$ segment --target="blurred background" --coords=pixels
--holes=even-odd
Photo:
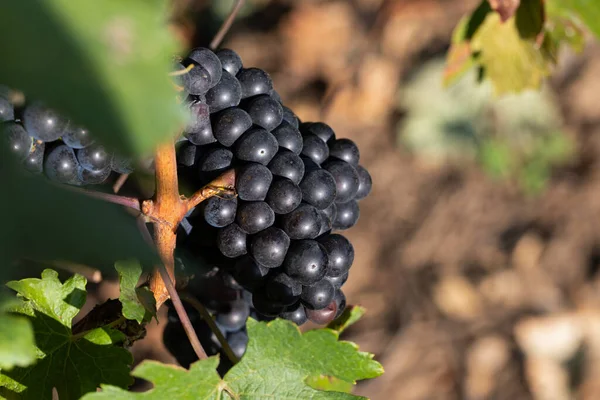
[[[324,121],[333,127],[338,137],[352,138],[361,148],[361,163],[373,174],[374,192],[361,205],[361,219],[347,234],[355,247],[356,259],[345,290],[350,304],[366,306],[367,315],[345,333],[343,338],[357,342],[362,350],[374,353],[387,372],[382,377],[359,385],[355,393],[374,399],[432,400],[439,399],[600,399],[600,135],[600,45],[584,35],[580,53],[567,48],[560,52],[559,62],[543,89],[497,97],[489,82],[477,83],[475,70],[446,90],[441,84],[453,30],[464,15],[472,13],[481,1],[467,0],[352,0],[338,1],[248,0],[222,45],[238,52],[246,65],[268,70],[283,101],[304,121]],[[231,8],[233,0],[174,0],[172,26],[188,46],[207,46]],[[136,359],[152,358],[175,363],[161,342],[162,325],[152,325],[146,339],[134,345]],[[118,288],[112,283],[101,283],[96,300],[118,296]]]

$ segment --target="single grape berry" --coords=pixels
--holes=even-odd
[[[336,195],[335,202],[343,203],[354,199],[359,189],[359,177],[355,168],[347,162],[340,160],[333,159],[325,162],[322,168],[331,173],[336,183]]]
[[[178,75],[175,76],[177,83],[184,88],[185,91],[191,95],[200,96],[205,95],[208,90],[213,86],[210,74],[207,69],[200,65],[190,62],[183,64],[178,62],[175,66],[175,71]]]
[[[304,305],[309,309],[319,310],[328,306],[334,298],[335,290],[332,284],[326,279],[321,279],[321,280],[309,286],[305,286],[302,291],[301,299]]]
[[[213,134],[210,117],[209,106],[201,101],[194,101],[189,106],[190,121],[184,130],[184,137],[188,139],[192,143],[196,145],[203,145],[216,142],[217,140]]]
[[[290,239],[284,231],[275,227],[268,227],[250,238],[250,253],[257,263],[268,268],[275,268],[281,266],[284,260],[290,244]]]
[[[21,125],[15,122],[8,122],[0,125],[0,134],[4,136],[10,153],[14,155],[17,160],[22,161],[29,155],[33,143],[32,139]]]
[[[291,212],[283,216],[282,221],[283,230],[287,233],[290,238],[295,240],[300,239],[313,239],[317,237],[321,229],[320,217],[317,209],[309,204],[301,204],[300,206]]]
[[[128,174],[133,172],[133,169],[131,161],[129,158],[122,156],[118,154],[113,154],[112,158],[111,167],[112,170],[120,174]]]
[[[215,53],[213,53],[210,49],[204,48],[196,48],[191,50],[187,57],[187,59],[192,61],[196,64],[202,66],[208,73],[210,77],[211,87],[215,86],[222,78],[222,66],[221,62]]]
[[[268,166],[273,175],[279,176],[287,178],[297,185],[300,183],[304,175],[304,164],[301,158],[290,150],[284,149],[280,149],[270,162]]]
[[[298,129],[300,124],[298,118],[293,111],[289,108],[283,105],[282,104],[283,114],[283,120],[295,128]]]
[[[258,68],[248,68],[246,69],[241,69],[236,76],[240,83],[242,88],[242,98],[247,98],[262,94],[270,94],[273,88],[273,83],[268,73]]]
[[[305,309],[301,302],[297,302],[291,306],[287,307],[285,311],[279,316],[282,318],[288,320],[294,323],[299,326],[300,326],[307,322],[308,318],[307,318]]]
[[[206,103],[208,104],[211,114],[239,104],[241,99],[241,89],[240,84],[237,79],[226,71],[223,71],[221,79],[218,84],[209,90],[206,94]]]
[[[241,229],[250,234],[255,234],[273,225],[275,219],[275,215],[272,209],[264,202],[259,201],[257,202],[242,202],[238,207],[236,220]]]
[[[59,145],[48,152],[44,164],[44,170],[47,176],[52,180],[61,183],[70,183],[77,179],[77,174],[79,166],[79,163],[74,151],[69,147],[65,145]]]
[[[345,274],[335,277],[330,277],[326,276],[325,278],[331,282],[334,287],[334,288],[339,289],[343,286],[346,281],[347,281],[349,274],[347,271]]]
[[[336,197],[336,182],[332,175],[327,171],[323,169],[318,169],[306,172],[302,181],[299,185],[302,191],[304,201],[312,205],[318,209],[325,209],[332,204]]]
[[[246,108],[246,110],[252,119],[252,122],[256,125],[262,127],[267,130],[270,131],[280,125],[283,119],[283,111],[280,103],[276,101],[267,95],[259,95],[251,99]]]
[[[317,164],[320,165],[329,157],[329,149],[326,143],[321,140],[318,136],[308,133],[310,134],[303,135],[303,148],[301,154],[309,158]]]
[[[359,187],[357,193],[355,197],[356,200],[360,200],[368,196],[372,188],[372,179],[368,171],[362,166],[358,165],[356,168],[359,178]]]
[[[240,299],[229,304],[229,306],[226,312],[218,312],[216,318],[216,322],[227,332],[235,332],[245,327],[246,321],[250,314],[250,307],[244,300]]]
[[[278,142],[278,146],[289,150],[298,155],[301,153],[303,146],[303,139],[301,134],[299,130],[295,127],[286,121],[282,121],[282,123],[272,131],[272,133]]]
[[[204,219],[211,226],[219,228],[224,227],[234,222],[236,216],[237,204],[237,198],[227,199],[214,196],[202,202]]]
[[[306,309],[306,313],[308,320],[316,324],[321,325],[325,325],[329,323],[335,319],[337,314],[337,306],[334,300],[324,308],[319,310]]]
[[[327,143],[335,139],[335,134],[332,128],[328,125],[324,123],[320,122],[309,122],[301,124],[300,129],[303,134],[313,134],[320,138],[323,142]]]
[[[241,160],[260,163],[266,165],[270,162],[277,152],[278,148],[277,140],[275,138],[272,134],[261,128],[252,128],[243,134],[236,143],[234,153],[237,158]]]
[[[248,337],[247,333],[242,330],[230,333],[227,337],[227,341],[231,349],[234,354],[238,359],[242,357],[245,353],[248,342]]]
[[[257,287],[262,284],[269,271],[269,269],[258,264],[249,256],[244,256],[236,262],[234,270],[234,277],[237,282],[245,288],[249,290],[253,290]]]
[[[43,172],[43,166],[45,150],[45,143],[38,141],[34,141],[32,146],[28,155],[24,161],[24,166],[28,171],[33,173],[38,174]]]
[[[242,67],[242,61],[239,55],[234,51],[230,49],[224,48],[217,51],[216,54],[219,59],[221,63],[222,68],[232,75],[235,76],[239,71]]]
[[[290,180],[285,178],[276,177],[272,183],[266,197],[266,201],[276,214],[286,214],[291,212],[297,208],[300,204],[302,199],[302,193],[300,188]]]
[[[240,136],[252,126],[252,119],[243,109],[236,107],[231,107],[220,112],[213,117],[213,127],[212,129],[215,137],[218,142],[227,147],[232,146]]]
[[[247,254],[247,249],[246,245],[247,237],[246,233],[236,224],[232,223],[219,231],[217,238],[217,245],[222,254],[230,258],[235,258]]]
[[[311,285],[321,280],[326,275],[328,261],[325,249],[317,242],[313,240],[300,240],[292,242],[289,249],[283,265],[284,272],[292,278],[304,285]]]
[[[325,210],[318,210],[319,216],[320,226],[320,230],[318,236],[319,237],[320,237],[328,233],[330,233],[333,228],[333,222],[327,215],[324,211]]]
[[[78,178],[82,185],[94,185],[101,184],[107,180],[111,172],[111,168],[108,166],[101,170],[91,171],[84,168],[80,166],[78,170]]]
[[[298,301],[302,292],[302,285],[284,273],[279,273],[279,274],[272,276],[268,281],[266,285],[267,296],[276,303],[287,305],[292,305]]]
[[[333,302],[335,302],[337,310],[335,318],[337,318],[342,314],[346,307],[346,298],[344,294],[341,290],[337,289],[334,296]]]
[[[25,108],[23,115],[23,123],[25,128],[29,135],[36,139],[46,142],[54,141],[60,138],[67,126],[68,122],[62,118],[54,111],[37,102],[32,104]]]
[[[285,305],[274,301],[269,298],[264,288],[259,289],[261,290],[257,290],[253,293],[252,300],[252,304],[256,311],[264,316],[271,317],[276,317],[285,310]]]
[[[270,96],[273,100],[277,101],[281,106],[283,102],[280,95],[276,90],[272,90],[270,94]]]
[[[6,121],[10,121],[14,120],[14,108],[12,104],[11,104],[9,100],[3,97],[0,97],[0,122]]]
[[[233,153],[229,149],[220,147],[211,147],[202,155],[201,160],[198,164],[198,168],[201,173],[215,172],[222,172],[227,169],[232,165],[233,157]]]
[[[236,181],[235,186],[239,199],[246,201],[263,201],[266,197],[273,179],[273,175],[267,167],[261,164],[255,163],[251,163],[243,166],[236,171]]]
[[[338,139],[330,143],[330,156],[347,162],[355,166],[359,164],[360,155],[359,150],[357,146],[352,140],[348,139]]]
[[[355,225],[358,220],[360,213],[358,203],[354,200],[344,203],[336,203],[336,217],[333,224],[333,228],[337,230],[343,230],[348,229]]]
[[[326,275],[331,277],[340,276],[346,274],[350,268],[354,260],[354,248],[348,239],[339,234],[330,234],[319,240],[319,242],[323,245],[328,256],[328,269]]]
[[[106,151],[104,147],[98,144],[94,144],[85,148],[77,150],[77,158],[81,166],[87,170],[97,172],[103,170],[111,165],[111,155]]]
[[[62,139],[65,144],[74,149],[79,149],[87,147],[94,143],[94,139],[86,128],[74,125],[73,123],[69,123],[64,132],[62,136]]]
[[[177,160],[178,164],[188,167],[192,166],[196,163],[197,159],[197,146],[193,144],[187,140],[183,140],[185,141],[179,143],[177,149]]]

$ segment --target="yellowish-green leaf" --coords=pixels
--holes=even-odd
[[[327,328],[336,331],[339,335],[350,326],[358,321],[366,313],[366,309],[361,306],[354,305],[346,308],[342,314],[328,325]]]
[[[36,350],[33,329],[30,322],[26,318],[5,312],[9,308],[17,303],[3,298],[0,301],[0,369],[9,370],[16,366],[23,367],[30,365],[36,360]]]
[[[120,261],[115,264],[115,269],[119,272],[120,290],[120,294],[119,299],[122,304],[122,312],[124,317],[131,320],[135,320],[139,323],[150,321],[151,318],[156,316],[156,306],[155,299],[151,291],[145,287],[137,287],[140,278],[142,273],[142,268],[138,261]]]

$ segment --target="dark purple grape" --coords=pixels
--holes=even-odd
[[[349,274],[347,271],[346,273],[340,276],[334,277],[326,277],[328,276],[324,277],[329,280],[336,289],[340,289],[344,284],[347,281]]]
[[[79,163],[74,151],[69,147],[65,145],[59,145],[48,152],[44,164],[44,170],[47,176],[52,180],[61,183],[69,183],[77,180],[77,174],[79,166]]]
[[[262,94],[270,94],[273,88],[272,81],[268,73],[258,68],[248,68],[246,69],[241,69],[236,76],[240,83],[242,88],[242,98],[247,98]]]
[[[355,225],[360,215],[358,203],[354,200],[346,203],[336,203],[336,207],[337,211],[333,226],[334,230],[343,230],[348,229]]]
[[[235,258],[246,254],[247,252],[246,242],[247,236],[245,232],[236,224],[232,223],[219,231],[217,238],[217,245],[222,254],[230,258]]]
[[[110,165],[101,170],[91,171],[85,169],[80,166],[78,170],[78,178],[82,185],[93,185],[100,184],[104,183],[110,175],[111,171]]]
[[[110,166],[111,164],[112,155],[106,151],[102,145],[94,144],[89,146],[82,149],[78,149],[76,152],[78,161],[82,168],[89,170],[89,171],[98,172]]]
[[[272,131],[272,132],[278,143],[278,146],[289,150],[298,155],[301,153],[303,146],[303,139],[301,134],[299,130],[291,125],[287,122],[283,121],[279,126]]]
[[[223,69],[232,75],[235,76],[239,71],[242,67],[242,61],[239,55],[234,51],[230,49],[224,48],[217,51],[216,54],[220,61]]]
[[[251,255],[257,263],[268,268],[275,268],[281,266],[284,260],[290,244],[290,239],[284,231],[275,227],[268,227],[250,238],[250,253]]]
[[[300,239],[313,239],[317,237],[321,229],[320,218],[318,211],[315,207],[307,204],[302,204],[291,212],[283,216],[282,221],[283,230],[287,233],[290,238],[295,240]]]
[[[263,287],[259,290],[257,290],[253,293],[252,300],[252,304],[256,311],[260,314],[270,317],[276,317],[285,310],[285,305],[275,302],[268,297]]]
[[[337,310],[335,317],[336,318],[338,318],[344,311],[346,307],[346,298],[344,294],[341,290],[337,289],[334,296],[333,302],[335,302]]]
[[[236,191],[240,199],[246,201],[263,201],[266,197],[273,178],[271,171],[264,165],[256,163],[251,163],[243,166],[236,171]]]
[[[311,285],[321,280],[326,275],[328,261],[325,249],[317,242],[313,240],[301,240],[297,241],[293,241],[289,249],[283,265],[284,272],[297,281],[304,285]]]
[[[321,167],[311,159],[308,157],[302,155],[300,157],[304,164],[305,171],[305,175],[306,175],[310,172],[321,169]]]
[[[221,312],[217,313],[216,320],[220,327],[224,328],[225,332],[234,332],[240,330],[246,325],[246,321],[250,314],[250,307],[244,300],[240,299],[230,303],[227,312]]]
[[[359,162],[360,156],[359,150],[355,143],[349,139],[338,139],[330,143],[330,156],[347,162],[351,164],[356,166]]]
[[[356,200],[360,200],[368,196],[372,188],[372,179],[368,171],[362,166],[358,165],[356,168],[359,178],[359,187],[357,193],[355,197]]]
[[[299,128],[299,122],[298,118],[292,110],[285,106],[282,106],[283,112],[283,120],[285,121],[292,126],[297,129]]]
[[[23,113],[23,123],[25,128],[29,135],[36,139],[46,142],[55,141],[61,137],[67,126],[68,122],[62,118],[54,111],[44,106],[43,104],[36,102],[28,106]]]
[[[304,306],[299,302],[298,302],[293,305],[286,308],[286,310],[279,316],[282,318],[290,321],[294,323],[299,326],[300,326],[307,322],[308,318],[307,318]]]
[[[213,53],[210,49],[204,48],[196,48],[191,50],[187,57],[187,59],[192,61],[196,64],[202,66],[208,73],[210,77],[211,87],[215,86],[222,78],[222,66],[221,62],[215,53]]]
[[[218,84],[209,90],[206,94],[206,103],[208,104],[211,114],[239,104],[241,99],[241,89],[240,84],[237,79],[226,71],[223,71],[222,77]]]
[[[234,222],[236,216],[237,204],[237,198],[227,199],[214,196],[202,202],[203,214],[206,221],[211,226],[219,228],[224,227]]]
[[[30,153],[32,147],[33,141],[24,128],[19,124],[15,122],[6,122],[0,126],[0,134],[4,136],[5,141],[11,154],[19,161],[25,160]]]
[[[197,150],[197,146],[186,140],[178,145],[177,152],[177,160],[178,164],[189,167],[193,166],[196,162]]]
[[[326,308],[330,304],[333,299],[335,294],[335,290],[332,284],[327,279],[323,279],[310,286],[304,286],[302,292],[301,299],[306,308],[314,310],[318,310]]]
[[[335,319],[337,314],[337,306],[334,300],[329,305],[322,309],[316,310],[306,309],[306,313],[308,320],[316,324],[321,325],[325,325],[329,323]]]
[[[321,236],[331,232],[333,224],[333,222],[327,215],[323,210],[318,210],[319,216],[320,231],[319,232],[318,237],[322,237]]]
[[[317,136],[309,133],[310,134],[303,135],[303,146],[301,154],[309,158],[317,164],[320,165],[329,157],[329,149],[327,145]]]
[[[330,234],[319,240],[327,252],[329,262],[328,263],[328,270],[326,275],[332,277],[340,276],[346,274],[350,268],[354,260],[354,248],[348,239],[339,234]]]
[[[302,292],[302,285],[284,273],[280,273],[275,275],[269,279],[266,285],[267,296],[276,303],[286,305],[292,305],[298,301]]]
[[[278,148],[277,140],[275,138],[272,134],[261,128],[252,128],[242,135],[236,142],[234,153],[237,158],[244,161],[257,162],[266,165],[270,162],[277,152]]]
[[[279,176],[287,178],[297,185],[300,183],[304,175],[304,164],[301,158],[290,150],[284,149],[280,149],[270,162],[268,166],[273,175]]]
[[[184,131],[184,137],[188,139],[192,143],[196,145],[203,145],[213,143],[217,140],[213,134],[210,117],[209,108],[207,104],[199,101],[195,101],[189,105],[190,120]]]
[[[6,121],[10,121],[14,120],[14,108],[10,101],[4,97],[0,97],[0,122]]]
[[[235,356],[239,359],[242,358],[245,353],[248,342],[248,337],[247,332],[241,331],[231,333],[227,336],[227,340],[230,347]]]
[[[322,168],[331,173],[336,183],[336,195],[335,202],[344,203],[354,199],[359,189],[359,178],[358,173],[352,165],[345,161],[333,159],[325,162]]]
[[[276,101],[267,95],[259,95],[251,99],[247,105],[246,110],[252,119],[252,122],[256,125],[262,127],[267,130],[270,131],[274,129],[280,125],[283,119],[283,111],[280,103]]]
[[[236,262],[234,272],[234,277],[236,281],[246,289],[253,290],[257,287],[262,284],[269,271],[269,269],[258,264],[249,256],[245,256]]]
[[[123,156],[117,154],[113,154],[112,158],[111,165],[112,170],[120,174],[128,174],[133,172],[132,164],[130,159]]]
[[[255,234],[273,225],[275,219],[275,215],[272,209],[264,202],[242,202],[238,208],[236,221],[242,230],[249,234]]]
[[[24,166],[28,171],[33,173],[38,174],[43,172],[43,167],[45,148],[45,143],[38,141],[34,141],[30,151],[28,155],[24,161]]]
[[[320,138],[323,142],[327,143],[332,140],[335,140],[335,134],[332,128],[328,125],[324,123],[320,122],[309,122],[307,123],[303,123],[300,127],[302,134],[313,134]]]
[[[327,217],[332,223],[335,219],[337,211],[335,203],[332,203],[330,206],[322,210],[321,210]]]
[[[217,140],[223,145],[228,147],[232,146],[241,135],[252,126],[252,119],[243,109],[236,107],[231,107],[222,111],[213,117],[213,133]]]
[[[302,181],[299,185],[302,191],[304,201],[314,206],[318,209],[325,209],[331,205],[336,197],[336,183],[334,178],[328,171],[321,169],[307,171]]]
[[[64,132],[62,136],[62,139],[65,144],[74,149],[79,149],[87,147],[93,144],[94,140],[87,129],[83,127],[77,126],[72,123],[69,123]]]
[[[302,193],[300,188],[287,178],[276,178],[272,183],[266,197],[266,201],[276,214],[286,214],[291,212],[297,208],[300,204],[302,199]]]
[[[229,149],[220,147],[211,147],[202,155],[201,160],[197,163],[200,173],[212,172],[216,171],[221,172],[227,169],[232,165],[233,157],[233,153]]]
[[[181,63],[177,63],[175,66],[175,71],[179,74],[175,76],[175,79],[178,84],[183,87],[185,91],[191,95],[199,96],[203,95],[213,86],[210,75],[207,69],[200,65],[190,62],[186,62],[185,65]]]

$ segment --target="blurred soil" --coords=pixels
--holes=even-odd
[[[600,47],[590,44],[581,55],[565,54],[552,82],[565,116],[567,130],[575,139],[579,151],[569,166],[555,171],[547,190],[537,197],[527,197],[511,182],[490,180],[475,164],[432,168],[398,146],[395,127],[403,112],[396,109],[397,96],[409,74],[427,60],[446,52],[451,32],[461,16],[478,5],[476,1],[411,0],[291,1],[255,1],[255,11],[238,21],[224,43],[239,52],[246,65],[262,67],[271,73],[281,97],[304,121],[325,120],[336,130],[338,137],[348,137],[357,142],[361,150],[361,163],[372,173],[374,192],[361,204],[361,217],[357,226],[346,232],[356,248],[356,259],[345,291],[350,303],[364,305],[369,313],[343,336],[358,343],[362,350],[373,352],[386,369],[386,375],[358,386],[356,393],[375,400],[496,399],[600,399],[600,141]],[[199,45],[206,45],[213,28],[192,30],[193,17],[208,12],[201,3],[181,1],[178,20],[181,36]],[[136,344],[136,359],[148,357],[174,363],[160,342],[160,327],[150,329],[147,339]],[[102,285],[99,297],[116,296],[107,285]]]

